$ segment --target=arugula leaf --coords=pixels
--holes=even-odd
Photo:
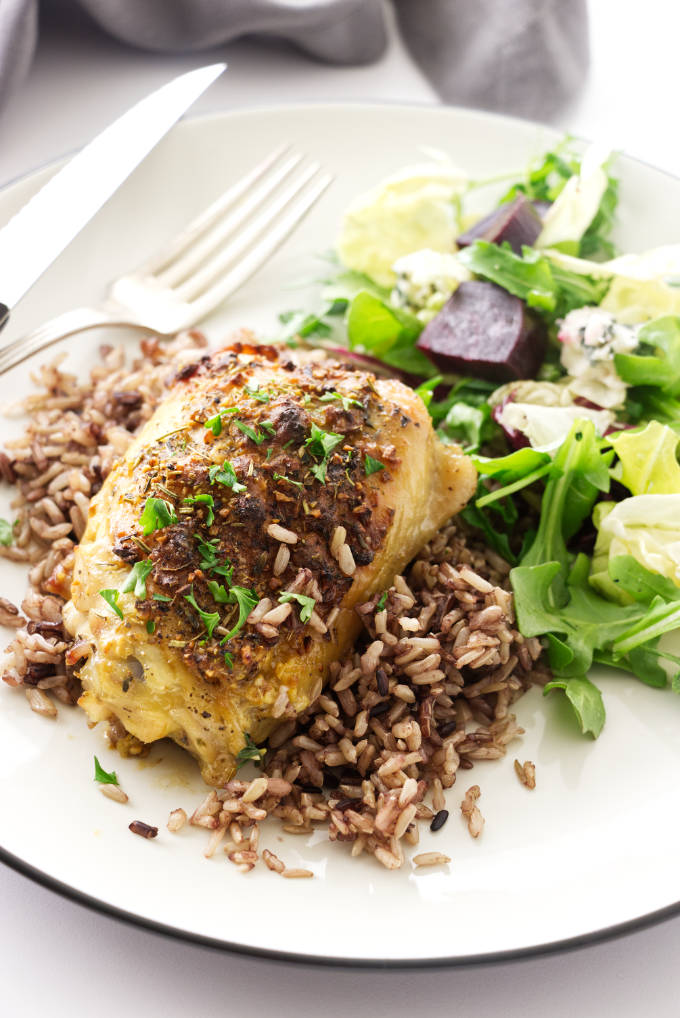
[[[523,567],[559,562],[560,568],[555,575],[554,596],[558,603],[566,598],[565,582],[570,558],[566,543],[578,530],[591,511],[598,493],[608,491],[610,483],[609,467],[614,451],[602,452],[603,442],[597,437],[593,421],[577,420],[555,456],[542,499],[539,524],[535,539],[520,561]]]
[[[609,564],[609,573],[612,581],[620,586],[634,601],[647,605],[651,605],[655,599],[660,597],[669,602],[680,600],[680,588],[671,580],[646,568],[631,555],[617,555],[612,558]]]
[[[544,693],[557,689],[563,690],[577,717],[584,735],[590,733],[595,739],[601,733],[605,720],[605,710],[600,690],[588,679],[584,677],[573,677],[565,679],[555,678],[548,682],[544,688]]]
[[[205,504],[207,508],[207,513],[206,522],[207,526],[211,526],[214,521],[214,503],[213,496],[209,494],[197,494],[199,495],[185,497],[182,502],[189,504]]]
[[[257,594],[253,590],[237,586],[231,586],[229,592],[228,603],[238,605],[239,613],[237,623],[227,635],[222,639],[221,643],[223,644],[232,638],[241,630],[245,623],[248,616],[258,602]]]
[[[344,435],[324,431],[312,422],[310,436],[305,442],[305,446],[313,457],[318,461],[316,465],[311,467],[312,474],[320,483],[325,484],[328,459],[339,443],[343,441]]]
[[[137,561],[132,568],[124,584],[120,589],[120,593],[126,593],[134,591],[135,598],[140,599],[145,599],[147,595],[146,586],[146,580],[153,569],[153,563],[150,559]]]
[[[569,142],[568,137],[553,149],[529,164],[524,178],[513,184],[501,200],[501,204],[512,201],[519,193],[524,194],[530,201],[553,202],[562,191],[568,179],[579,171],[579,163],[565,151]]]
[[[191,593],[183,596],[199,615],[206,628],[208,638],[211,638],[214,630],[220,621],[220,616],[218,612],[205,612],[197,603],[192,589]]]
[[[511,525],[505,530],[501,529],[492,521],[491,514],[478,506],[475,500],[470,500],[467,505],[459,514],[468,525],[481,532],[485,544],[511,564],[516,564],[517,559],[511,548],[509,538],[512,531]],[[478,481],[477,493],[478,499],[488,494],[488,490],[481,480]],[[495,516],[498,514],[498,505],[491,506]]]
[[[266,747],[258,747],[253,741],[248,733],[245,733],[245,744],[243,748],[237,752],[236,758],[237,770],[246,763],[252,761],[259,765],[263,760],[266,753]]]
[[[578,273],[557,265],[546,255],[533,248],[523,247],[521,256],[515,254],[507,243],[500,246],[484,240],[478,240],[458,253],[459,260],[472,272],[495,283],[521,299],[551,321],[584,304],[601,304],[611,283],[608,278],[596,278]]]
[[[94,780],[101,784],[105,784],[120,785],[115,771],[108,772],[103,769],[96,755],[94,757]]]
[[[209,478],[211,484],[218,483],[231,488],[234,493],[239,493],[246,490],[246,486],[238,481],[234,468],[230,461],[225,460],[221,466],[217,464],[210,467],[208,472]]]
[[[451,409],[455,405],[461,403],[483,410],[486,418],[485,407],[489,407],[488,398],[496,389],[498,385],[480,379],[468,378],[462,378],[451,387],[445,399],[438,401],[429,402],[428,409],[431,417],[436,424],[444,420]],[[484,435],[484,441],[491,437],[490,420],[486,426],[489,433]],[[422,384],[430,384],[435,379]],[[441,379],[441,375],[435,377]]]
[[[377,358],[403,371],[426,378],[432,376],[436,371],[430,361],[416,348],[415,343],[423,328],[423,324],[418,318],[399,308],[395,307],[364,289],[356,295],[350,304],[347,317],[347,335],[350,348],[359,350]]]
[[[414,391],[421,399],[427,408],[429,409],[431,403],[434,395],[434,390],[442,383],[444,379],[442,375],[436,375],[428,379],[415,388]]]
[[[0,518],[0,545],[7,546],[12,546],[14,539],[13,525],[3,518]]]
[[[311,597],[297,593],[283,592],[278,599],[279,603],[297,602],[300,607],[300,622],[307,623],[311,617],[315,608],[316,600]]]
[[[118,604],[119,594],[118,589],[108,589],[103,589],[99,591],[100,596],[106,601],[118,617],[122,620],[125,618],[122,610]]]
[[[478,455],[469,455],[479,474],[490,477],[502,484],[509,484],[530,474],[552,461],[550,455],[527,446],[516,450],[506,456],[491,458]]]
[[[548,259],[538,251],[532,248],[524,247],[521,256],[515,254],[509,245],[499,245],[483,240],[478,240],[458,253],[459,260],[472,272],[493,282],[526,301],[528,305],[545,311],[554,311],[557,303],[555,282]]]
[[[437,428],[437,433],[442,440],[459,444],[465,452],[469,454],[478,451],[481,445],[492,437],[497,428],[491,416],[491,408],[489,404],[484,402],[476,406],[471,405],[466,402],[455,402],[450,407],[443,420]]]
[[[364,465],[365,475],[368,477],[375,473],[385,469],[385,465],[381,462],[367,454],[365,456]]]
[[[144,508],[140,518],[139,522],[142,527],[142,534],[146,536],[158,530],[177,523],[178,518],[174,510],[167,501],[154,497],[148,497],[145,502]]]

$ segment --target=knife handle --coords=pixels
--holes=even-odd
[[[9,308],[4,304],[0,301],[0,331],[7,322],[9,318]]]

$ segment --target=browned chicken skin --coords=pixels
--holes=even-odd
[[[475,488],[475,469],[456,447],[442,445],[435,437],[426,408],[414,392],[398,382],[351,370],[332,361],[297,366],[273,348],[236,345],[181,370],[173,387],[94,498],[86,531],[78,549],[67,622],[74,636],[95,648],[81,667],[82,705],[93,721],[114,717],[144,743],[169,736],[195,755],[209,784],[230,778],[246,738],[260,744],[283,718],[295,716],[318,694],[330,664],[351,646],[361,625],[352,607],[384,588],[443,523],[463,506]]]

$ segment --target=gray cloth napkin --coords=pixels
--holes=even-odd
[[[393,0],[401,33],[415,60],[445,101],[547,119],[554,115],[581,84],[588,65],[585,0]],[[75,4],[106,32],[129,45],[157,51],[183,51],[213,48],[241,35],[255,33],[278,36],[292,42],[317,59],[342,65],[374,62],[384,53],[387,41],[384,0],[51,0],[50,6],[66,16]],[[39,0],[0,0],[0,105],[4,103],[28,69],[36,41]]]

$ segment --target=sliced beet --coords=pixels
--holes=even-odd
[[[443,372],[470,375],[499,383],[521,378],[534,378],[545,356],[547,336],[545,326],[529,313],[524,302],[493,283],[476,280],[462,283],[439,312],[425,327],[417,343],[418,348]]]
[[[541,232],[543,224],[540,215],[533,205],[523,194],[519,194],[513,201],[503,204],[491,213],[479,221],[457,239],[458,247],[469,246],[477,240],[484,240],[501,245],[506,241],[515,253],[520,255],[523,245],[532,246]]]

